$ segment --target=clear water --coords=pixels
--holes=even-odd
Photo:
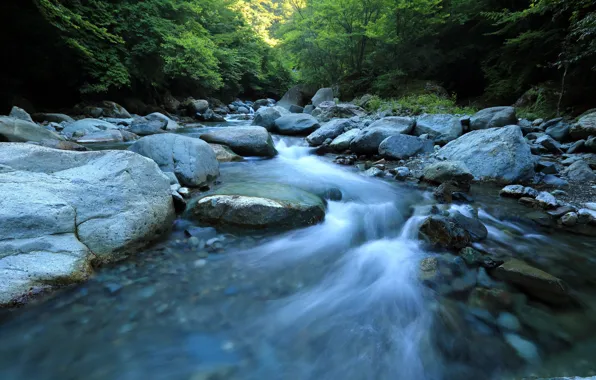
[[[526,223],[521,216],[528,211],[513,201],[498,198],[496,189],[473,189],[479,214],[489,229],[489,238],[481,247],[498,255],[520,257],[569,282],[582,306],[558,311],[526,301],[545,320],[541,328],[524,324],[517,334],[534,343],[540,359],[524,362],[504,340],[504,331],[479,317],[466,305],[465,296],[452,295],[448,298],[423,286],[418,279],[418,262],[437,253],[423,250],[417,239],[417,227],[431,204],[430,195],[408,184],[363,177],[351,168],[341,167],[313,154],[298,138],[276,138],[280,156],[270,160],[255,159],[221,165],[221,183],[250,181],[288,183],[321,194],[332,188],[342,190],[342,201],[329,201],[326,220],[317,226],[289,232],[236,235],[218,233],[179,218],[170,238],[123,262],[100,269],[91,281],[56,293],[20,309],[0,314],[0,379],[121,380],[146,379],[355,379],[501,379],[528,375],[555,376],[596,374],[596,301],[596,240],[568,235],[550,235]],[[201,240],[220,239],[205,248],[190,246],[183,230],[199,231]],[[231,127],[245,123],[237,120],[218,127]],[[182,132],[192,136],[199,132],[195,127]],[[466,213],[464,206],[454,206]]]

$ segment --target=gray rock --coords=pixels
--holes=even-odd
[[[198,114],[202,115],[203,114],[209,109],[209,103],[207,100],[201,99],[197,100],[191,99],[189,99],[187,107],[188,108],[189,116],[195,117]]]
[[[287,135],[308,135],[321,127],[317,119],[310,115],[306,114],[288,114],[290,115],[285,115],[275,120],[275,131],[280,134]]]
[[[291,105],[296,105],[302,107],[306,105],[312,96],[314,91],[309,88],[309,86],[301,85],[296,85],[288,90],[280,100],[278,103],[279,106],[289,109]]]
[[[5,304],[26,293],[33,287],[46,287],[56,284],[66,284],[85,280],[91,273],[91,264],[118,260],[154,241],[170,229],[174,214],[169,182],[154,162],[134,153],[125,151],[75,152],[52,149],[29,144],[5,144],[0,151],[0,164],[12,167],[12,171],[0,173],[0,222],[3,226],[0,233],[0,304]]]
[[[281,117],[290,113],[287,109],[277,106],[272,107],[264,107],[255,112],[254,118],[252,124],[257,126],[261,126],[265,128],[269,131],[272,131],[275,127],[275,121]]]
[[[419,234],[421,239],[433,245],[446,249],[454,249],[458,250],[469,245],[471,238],[468,232],[464,229],[453,219],[440,216],[430,216],[420,225]]]
[[[449,181],[453,181],[463,188],[469,188],[470,184],[473,179],[473,176],[470,171],[464,163],[455,161],[441,161],[428,166],[424,168],[423,175],[424,180],[433,183],[441,184]]]
[[[168,124],[167,120],[162,119],[158,118],[153,118],[150,120],[146,118],[136,118],[132,124],[129,128],[130,132],[134,133],[140,136],[147,136],[160,133],[166,133],[166,128]]]
[[[419,117],[416,121],[416,125],[414,129],[414,134],[418,136],[425,134],[429,135],[433,139],[436,144],[442,145],[456,139],[462,135],[463,131],[463,127],[460,118],[452,115],[444,114],[438,114],[434,115],[430,114],[426,114]]]
[[[102,131],[102,130],[119,129],[117,125],[98,119],[83,119],[67,125],[62,131],[62,134],[69,138],[75,136],[79,137],[83,136],[88,133]]]
[[[324,143],[328,139],[334,139],[342,134],[346,131],[350,130],[356,127],[356,125],[352,120],[348,119],[334,119],[324,124],[318,129],[306,137],[306,141],[312,146],[318,146]]]
[[[548,174],[542,179],[542,183],[543,183],[547,185],[560,188],[569,186],[568,182],[554,175]]]
[[[106,117],[117,118],[124,118],[124,119],[133,117],[126,109],[120,105],[112,101],[103,101],[100,106],[103,110],[102,116]]]
[[[593,138],[590,138],[586,141],[585,142],[584,146],[586,150],[586,151],[594,153],[596,153],[596,137],[591,137]]]
[[[222,144],[228,146],[237,154],[244,156],[253,156],[274,157],[277,153],[271,136],[265,128],[257,126],[248,126],[246,127],[220,128],[214,129],[200,136],[201,139],[210,143]]]
[[[462,228],[468,232],[472,241],[480,241],[485,240],[488,236],[488,231],[484,224],[477,218],[472,218],[464,215],[457,211],[451,213],[451,218]]]
[[[129,150],[154,160],[159,166],[162,171],[175,173],[181,185],[193,187],[199,187],[209,183],[216,179],[219,175],[219,164],[212,148],[205,142],[199,139],[173,134],[163,134],[144,137],[131,146]]]
[[[307,114],[312,114],[313,110],[314,112],[315,107],[312,105],[308,105],[304,107],[304,111],[303,112]]]
[[[8,117],[0,117],[0,141],[17,142],[26,142],[30,141],[35,142],[39,142],[43,140],[62,140],[63,138],[54,132],[48,130],[36,124],[19,119]]]
[[[398,167],[395,169],[396,173],[395,179],[404,181],[410,174],[410,172],[409,168],[405,167]]]
[[[166,124],[165,129],[169,131],[176,130],[180,128],[180,125],[175,121],[167,116],[163,114],[158,112],[155,112],[145,116],[145,119],[151,122],[156,121],[161,121],[161,122]]]
[[[312,99],[312,104],[314,107],[318,107],[322,102],[329,101],[333,101],[334,99],[334,94],[332,89],[330,88],[322,88],[317,91],[317,92]]]
[[[566,175],[570,182],[576,182],[583,183],[587,182],[596,181],[596,175],[590,167],[586,162],[582,160],[578,160],[565,169],[564,174]]]
[[[235,162],[242,161],[245,159],[241,156],[236,154],[228,147],[224,145],[216,144],[209,144],[213,150],[215,154],[217,159],[220,163],[223,162]]]
[[[569,148],[566,153],[569,154],[577,153],[581,151],[584,148],[586,140],[579,140],[575,142],[569,147]]]
[[[365,176],[370,177],[382,177],[386,174],[385,173],[384,171],[380,169],[375,167],[371,167],[363,172],[362,174]]]
[[[546,209],[550,209],[555,208],[558,206],[558,202],[555,197],[551,194],[543,191],[543,192],[538,193],[540,194],[536,197],[536,200],[540,206]]]
[[[241,106],[237,108],[237,113],[242,114],[249,114],[250,112],[249,108],[244,106]]]
[[[563,118],[557,118],[544,123],[543,128],[545,128],[545,133],[554,139],[560,142],[565,141],[569,137],[570,129],[570,125],[563,120]]]
[[[575,212],[569,212],[567,213],[561,217],[561,223],[565,226],[570,227],[575,226],[578,222],[578,214]]]
[[[352,141],[349,149],[358,154],[377,154],[381,143],[389,137],[401,134],[407,134],[411,132],[414,126],[415,122],[413,119],[405,117],[386,117],[375,122],[361,130],[359,134]]]
[[[360,133],[360,129],[352,129],[340,135],[333,140],[330,144],[330,148],[338,152],[344,151],[349,149],[351,143]]]
[[[366,112],[361,108],[355,105],[349,103],[335,104],[335,102],[330,102],[326,101],[321,103],[318,107],[313,110],[311,114],[315,117],[321,122],[326,122],[331,120],[335,118],[344,118],[361,117],[366,115]]]
[[[138,136],[129,132],[125,131],[117,130],[101,130],[97,131],[89,132],[79,137],[74,137],[71,139],[78,143],[113,143],[131,141],[136,140]]]
[[[530,187],[525,187],[521,185],[509,185],[505,187],[500,191],[500,196],[516,198],[527,197],[535,198],[539,195],[538,191]]]
[[[492,128],[498,128],[510,125],[515,125],[518,121],[515,111],[515,108],[511,107],[493,107],[491,108],[483,109],[471,117],[470,122],[470,128],[472,131]]]
[[[44,147],[62,150],[79,151],[89,151],[86,147],[70,141],[56,140],[42,140],[37,144]]]
[[[596,136],[596,112],[594,112],[581,117],[577,124],[573,125],[570,130],[570,134],[573,140],[586,139],[592,136]]]
[[[561,144],[559,143],[551,137],[547,135],[539,137],[535,141],[535,143],[540,145],[545,148],[548,152],[557,154],[561,154],[562,152],[561,148]]]
[[[379,147],[379,154],[388,159],[400,160],[409,158],[418,154],[426,153],[430,153],[434,151],[433,143],[429,140],[423,140],[414,136],[404,135],[400,135],[390,136],[381,143]]]
[[[256,101],[255,101],[253,105],[253,110],[254,108],[255,112],[262,107],[268,107],[272,105],[269,101],[268,99],[260,99]]]
[[[230,227],[254,229],[288,229],[308,226],[319,222],[325,218],[325,207],[323,202],[319,197],[303,190],[288,185],[261,183],[243,183],[224,186],[209,194],[199,199],[193,204],[189,206],[190,217],[203,223],[221,227]]]
[[[16,106],[13,106],[9,115],[9,117],[33,123],[33,120],[29,114],[24,110],[23,109]]]
[[[76,121],[71,117],[65,114],[59,113],[37,113],[33,115],[34,120],[38,122],[62,123],[71,123]]]
[[[531,178],[534,174],[534,160],[529,146],[524,139],[519,126],[509,126],[501,128],[495,128],[473,131],[449,143],[437,153],[450,160],[464,162],[476,179],[496,181],[503,183],[509,183],[521,181]]]
[[[299,114],[304,113],[304,108],[296,105],[290,105],[289,109],[290,113]]]

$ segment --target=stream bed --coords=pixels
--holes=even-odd
[[[169,238],[125,261],[99,269],[89,282],[57,292],[17,310],[0,313],[0,380],[34,379],[38,380],[233,379],[378,379],[512,379],[527,376],[596,376],[596,238],[543,232],[522,218],[528,210],[513,200],[498,198],[498,188],[472,187],[473,207],[489,230],[489,237],[477,248],[522,259],[568,282],[580,304],[573,308],[553,309],[514,293],[511,313],[496,316],[475,307],[453,285],[431,290],[418,279],[421,259],[446,255],[467,291],[476,286],[499,288],[485,273],[474,272],[473,280],[456,256],[427,250],[418,241],[418,227],[433,203],[431,195],[412,184],[362,176],[355,168],[336,165],[328,158],[316,156],[301,138],[276,137],[277,158],[221,164],[220,183],[286,183],[320,194],[332,189],[341,191],[341,200],[327,200],[327,215],[323,223],[291,232],[226,233],[179,218]],[[236,121],[215,126],[232,128],[246,122]],[[198,131],[192,128],[182,132],[193,137]],[[469,206],[453,205],[463,212],[469,212]],[[189,239],[185,231],[189,231],[198,239]]]

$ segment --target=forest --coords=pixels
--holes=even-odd
[[[387,99],[418,92],[421,83],[434,82],[462,104],[488,105],[517,103],[537,113],[557,113],[578,114],[596,105],[593,94],[596,83],[596,3],[590,0],[179,0],[27,0],[23,1],[9,0],[0,4],[0,45],[5,53],[4,68],[1,73],[0,104],[6,108],[25,99],[40,108],[67,107],[86,99],[109,99],[120,101],[131,98],[157,104],[167,94],[178,96],[211,96],[226,100],[237,98],[280,97],[291,85],[299,83],[334,87],[339,97],[348,101],[367,92]]]

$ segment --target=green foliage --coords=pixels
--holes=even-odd
[[[433,114],[442,114],[446,113],[459,115],[472,114],[478,111],[472,107],[462,107],[457,105],[455,96],[450,98],[441,96],[434,94],[422,94],[420,95],[412,95],[406,96],[396,99],[392,99],[384,100],[377,96],[373,96],[367,103],[365,107],[368,111],[387,111],[395,114],[404,115],[419,115],[424,113]]]

